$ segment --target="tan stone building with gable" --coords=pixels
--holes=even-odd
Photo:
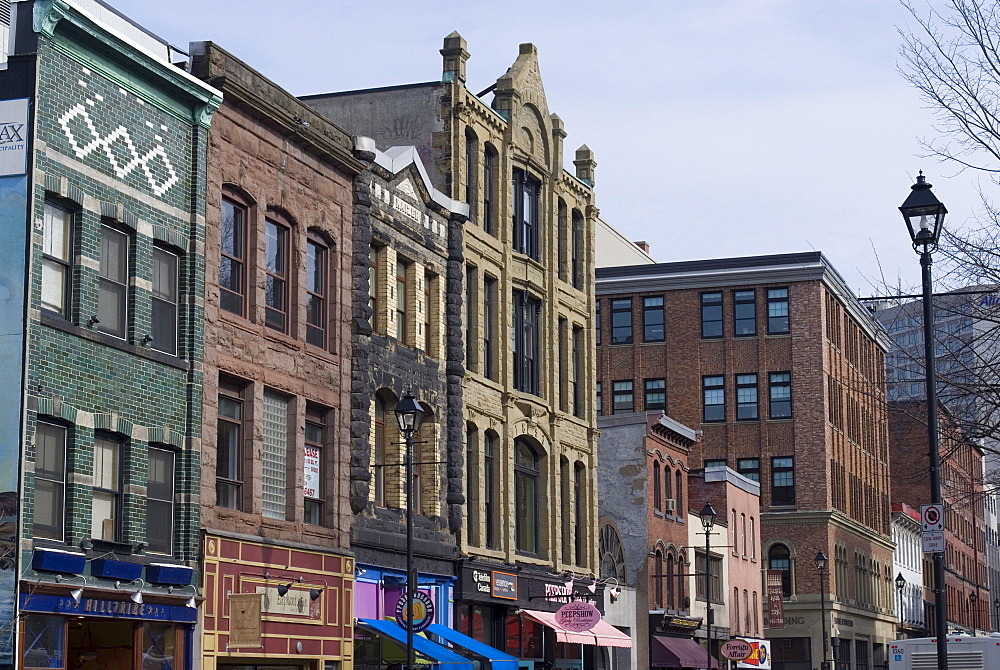
[[[448,503],[459,503],[458,540],[462,555],[455,598],[455,628],[527,661],[591,662],[606,651],[594,645],[569,644],[542,621],[573,593],[594,584],[597,570],[596,421],[593,399],[595,359],[592,320],[594,301],[594,156],[585,145],[575,152],[575,174],[564,170],[563,142],[566,136],[561,119],[548,111],[535,46],[522,43],[513,66],[480,96],[466,88],[466,42],[454,32],[444,39],[441,81],[304,97],[306,104],[353,133],[374,138],[379,149],[408,143],[416,146],[433,184],[446,195],[469,204],[469,219],[463,230],[464,276],[460,295],[447,291],[445,309],[462,309],[462,333],[448,332],[445,346],[464,351],[464,363],[448,373],[463,376],[461,401],[452,403],[448,412],[460,411],[465,423],[464,459],[449,462]],[[515,575],[513,590],[482,589],[483,579],[496,584],[496,576]],[[449,474],[461,469],[463,488],[455,491]]]

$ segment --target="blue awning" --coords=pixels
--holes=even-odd
[[[430,659],[444,670],[473,670],[473,663],[449,649],[430,640],[420,635],[413,635],[413,647],[415,651]],[[377,634],[391,638],[405,647],[407,635],[405,629],[393,622],[385,620],[365,619],[357,619],[359,624],[372,630]]]
[[[461,648],[483,657],[490,661],[492,670],[518,670],[518,658],[500,651],[464,634],[440,624],[432,624],[426,631],[444,639]]]

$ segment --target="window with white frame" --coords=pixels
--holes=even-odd
[[[121,489],[121,474],[120,469],[122,445],[118,440],[103,436],[97,436],[94,442],[94,453],[92,507],[91,537],[109,541],[116,541],[120,533]]]
[[[125,338],[127,331],[127,302],[129,268],[128,259],[130,238],[127,234],[105,223],[100,229],[100,265],[98,282],[99,294],[98,299],[97,326],[99,330],[119,338]]]
[[[69,298],[71,294],[73,211],[47,199],[44,206],[43,223],[42,275],[41,304],[43,308],[68,317],[69,313]]]
[[[151,446],[148,450],[147,496],[146,503],[146,538],[149,552],[171,555],[173,550],[174,508],[175,454],[172,450]]]
[[[36,424],[35,442],[33,537],[63,541],[64,535],[66,473],[67,469],[66,456],[67,431],[65,427],[41,421]]]
[[[159,351],[174,355],[178,354],[178,316],[179,290],[178,279],[179,259],[177,255],[159,247],[154,247],[152,255],[153,273],[151,308],[151,338],[150,347]]]

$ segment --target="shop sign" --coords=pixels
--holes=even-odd
[[[750,645],[751,649],[751,653],[744,659],[739,661],[735,666],[739,669],[749,669],[770,670],[771,666],[770,649],[771,640],[742,640]]]
[[[849,627],[854,627],[854,623],[853,620],[838,617],[834,617],[833,622],[838,625]]]
[[[407,617],[407,593],[405,590],[397,602],[395,609],[395,617],[398,624],[405,629],[409,627],[409,623],[412,619],[412,629],[415,634],[425,631],[433,622],[435,611],[433,601],[429,595],[420,591],[415,592],[412,599],[412,606],[411,617]]]
[[[262,595],[262,614],[274,615],[319,618],[319,602],[310,599],[308,591],[299,589],[289,588],[285,595],[281,596],[277,588],[269,586],[256,586],[256,593]]]
[[[695,630],[699,628],[701,624],[701,619],[696,619],[672,617],[668,619],[665,617],[662,623],[663,627],[678,627],[693,630]]]
[[[250,594],[229,594],[230,614],[229,647],[262,647],[261,624],[261,606],[262,594],[258,593]]]
[[[748,641],[737,639],[729,640],[722,644],[720,650],[722,655],[729,660],[743,660],[749,657],[753,650],[752,646]]]
[[[20,597],[20,609],[24,611],[91,617],[152,620],[185,623],[194,623],[196,619],[196,610],[188,607],[154,603],[135,603],[130,600],[120,600],[84,598],[78,603],[68,596],[30,594],[22,593]]]
[[[28,99],[21,99],[0,100],[0,177],[26,174],[27,143]]]
[[[517,599],[517,576],[513,574],[493,571],[492,576],[492,593],[493,597],[515,600]]]
[[[574,632],[582,632],[590,630],[601,620],[601,614],[592,603],[584,601],[577,601],[567,603],[560,607],[555,614],[555,622],[565,629]]]
[[[475,592],[493,597],[514,600],[518,599],[517,575],[503,572],[472,569],[470,573]]]

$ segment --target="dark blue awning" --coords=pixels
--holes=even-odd
[[[485,658],[490,661],[492,670],[518,670],[518,659],[464,634],[440,624],[433,624],[428,627],[427,632],[438,636],[463,649]]]
[[[415,651],[428,658],[445,670],[473,670],[473,663],[449,649],[430,640],[420,635],[413,635],[413,647]],[[370,629],[377,634],[391,638],[405,647],[407,635],[405,629],[393,622],[385,620],[365,619],[358,619],[358,624]]]

